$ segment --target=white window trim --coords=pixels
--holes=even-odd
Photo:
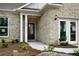
[[[9,18],[7,16],[8,20],[7,18],[8,22],[8,26],[6,26],[0,27],[1,28],[7,28],[8,30],[8,35],[6,36],[0,36],[1,38],[4,37],[9,37]],[[2,15],[1,17],[3,17]]]
[[[71,44],[73,44],[70,42],[70,35],[67,35],[71,33],[69,31],[70,31],[69,27],[70,29],[70,24],[68,23],[72,21],[72,19],[68,19],[68,20],[63,18],[59,18],[58,23],[58,41],[60,37],[60,21],[66,21],[66,25],[67,23],[66,28],[67,26],[66,30],[69,30],[67,31],[66,31],[66,35],[68,43]],[[76,42],[75,40],[76,43],[72,43],[74,44],[78,44],[77,43],[78,40],[77,39],[78,38],[77,35],[78,35],[77,32],[77,27],[76,27]],[[75,26],[79,26],[77,24],[77,20],[75,20],[76,24],[77,25]]]

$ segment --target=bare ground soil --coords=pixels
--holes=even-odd
[[[40,52],[41,54],[41,51],[34,49],[29,46],[29,48],[25,50],[21,49],[20,46],[21,43],[17,43],[13,44],[12,43],[8,43],[8,47],[6,48],[1,48],[1,42],[0,44],[0,56],[34,56],[39,54]]]

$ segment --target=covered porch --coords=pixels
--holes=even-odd
[[[32,15],[24,14],[20,14],[20,18],[21,16],[20,21],[20,42],[27,42],[34,41],[38,41],[37,35],[38,33],[38,23],[40,19],[40,16],[38,15]]]

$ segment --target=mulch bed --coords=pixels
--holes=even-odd
[[[69,44],[65,46],[57,45],[52,45],[50,46],[61,48],[77,48],[79,47]]]
[[[34,49],[29,46],[29,48],[25,50],[24,50],[19,47],[21,43],[17,43],[13,44],[12,43],[8,43],[8,47],[6,48],[1,48],[0,46],[0,56],[34,56],[40,53],[41,53],[41,51]],[[13,52],[14,50],[18,52]],[[1,46],[1,42],[0,44]]]

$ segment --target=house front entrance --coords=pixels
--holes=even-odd
[[[35,41],[36,39],[36,35],[37,31],[36,26],[37,28],[37,22],[40,18],[40,16],[34,16],[36,15],[32,16],[34,15],[29,15],[21,13],[20,16],[20,26],[21,24],[20,29],[20,42],[24,42]]]
[[[67,42],[70,44],[77,44],[77,20],[69,19],[60,19],[59,22],[59,38],[64,37],[65,37]]]

